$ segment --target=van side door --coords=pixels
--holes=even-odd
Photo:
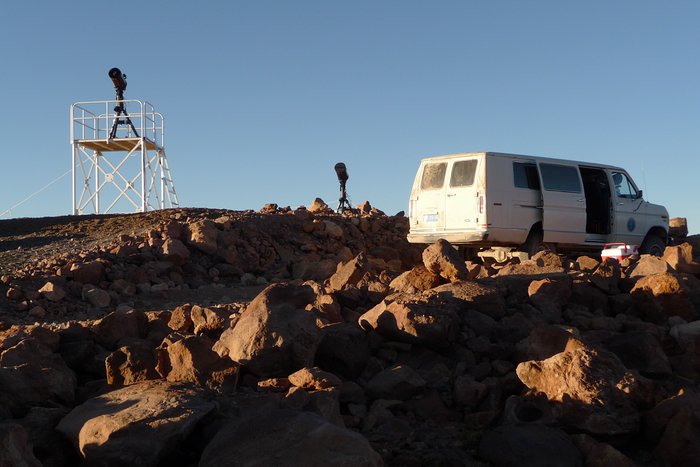
[[[564,162],[546,162],[538,161],[537,165],[541,180],[543,207],[543,242],[579,244],[584,243],[586,234],[586,201],[578,165]]]

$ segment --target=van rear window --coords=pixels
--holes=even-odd
[[[476,158],[471,160],[458,161],[453,164],[450,181],[450,186],[453,187],[473,186],[477,163]]]
[[[421,181],[421,189],[425,190],[443,188],[446,172],[447,163],[443,162],[441,163],[430,163],[425,165]]]
[[[539,164],[540,168],[544,189],[550,191],[554,191],[574,193],[580,193],[582,190],[579,176],[577,168],[572,166],[553,164]]]
[[[514,183],[515,187],[531,189],[536,190],[540,190],[540,183],[537,168],[535,163],[530,163],[514,162],[513,165]]]

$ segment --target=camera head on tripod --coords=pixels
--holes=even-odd
[[[127,76],[121,72],[122,71],[118,68],[115,67],[109,70],[108,74],[112,81],[114,85],[115,89],[118,93],[122,93],[126,90],[127,84],[126,80]]]

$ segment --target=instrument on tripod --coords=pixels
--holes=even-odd
[[[124,105],[124,92],[127,86],[126,75],[122,73],[120,69],[115,67],[109,70],[108,74],[112,81],[115,88],[117,105],[114,107],[115,115],[109,138],[113,140],[116,136],[118,125],[123,124],[128,124],[136,137],[139,137],[138,133],[129,116]],[[122,114],[125,118],[119,118]]]
[[[340,193],[339,204],[337,210],[338,213],[342,214],[346,210],[350,210],[351,207],[347,198],[346,183],[349,178],[345,164],[339,161],[334,168],[336,173],[340,184]]]

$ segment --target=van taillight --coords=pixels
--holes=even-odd
[[[485,213],[484,212],[484,206],[485,200],[483,195],[479,195],[478,206],[478,212],[481,214]]]

